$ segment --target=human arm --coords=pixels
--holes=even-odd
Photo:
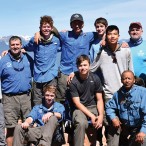
[[[100,67],[100,63],[101,59],[100,60],[102,53],[102,49],[100,47],[100,50],[93,62],[90,66],[90,71],[92,72],[96,72],[96,70]]]
[[[93,125],[97,124],[96,123],[97,117],[92,113],[80,102],[80,98],[78,97],[72,97],[72,100],[76,108],[82,111],[86,116],[90,118]]]
[[[102,93],[96,93],[97,104],[97,108],[99,115],[98,115],[95,128],[97,128],[97,129],[101,127],[102,127],[103,120],[104,110],[104,105],[103,100]]]
[[[127,42],[122,42],[121,45],[122,48],[129,48],[129,46]]]
[[[67,78],[67,83],[68,85],[72,82],[71,81],[73,78],[75,74],[73,71],[72,74],[71,72]]]
[[[8,54],[9,50],[5,50],[1,53],[1,57],[3,57]],[[22,53],[26,53],[25,49],[22,48],[21,51]]]
[[[130,52],[130,48],[127,48],[128,53],[127,51],[128,64],[128,70],[130,70],[134,72],[133,64],[131,50]]]
[[[136,135],[136,141],[142,142],[142,139],[145,140],[143,139],[146,135],[146,104],[145,106],[146,100],[146,96],[145,92],[146,94],[146,89],[145,88],[141,88],[140,95],[141,93],[141,98],[140,111],[140,115],[141,121],[140,119],[141,123],[140,127],[141,126],[139,133]]]
[[[50,117],[54,115],[52,112],[49,112],[45,114],[42,116],[42,120],[45,124],[46,123],[49,121]]]
[[[36,49],[37,45],[34,41],[34,37],[32,37],[29,41],[29,42],[23,45],[22,48],[26,51],[32,52],[33,51]]]
[[[61,113],[57,112],[49,112],[45,114],[44,114],[42,118],[42,121],[45,123],[47,123],[49,120],[51,116],[56,116],[58,118],[56,119],[61,119],[62,117]]]
[[[21,126],[23,129],[28,129],[28,128],[33,121],[34,120],[30,117],[29,117],[25,120],[26,121],[22,123]]]
[[[34,41],[37,45],[39,42],[40,40],[41,42],[41,38],[40,31],[38,32],[36,32],[34,36]],[[57,37],[58,37],[59,39],[60,35],[56,27],[53,26],[52,32],[50,33],[52,33]]]
[[[136,141],[139,143],[143,144],[144,143],[144,139],[146,135],[144,132],[139,132],[136,136],[135,142]]]
[[[120,127],[121,122],[120,121],[116,114],[117,108],[118,110],[116,99],[117,93],[115,93],[111,99],[105,104],[106,112],[106,114],[109,120],[110,119],[112,122],[113,126],[117,128]]]

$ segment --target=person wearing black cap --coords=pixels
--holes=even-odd
[[[58,92],[57,97],[60,98],[64,98],[67,87],[67,79],[70,74],[73,74],[74,76],[74,72],[77,71],[76,62],[76,58],[82,54],[89,55],[89,52],[90,44],[94,39],[94,33],[90,32],[86,33],[83,32],[82,29],[84,26],[84,22],[83,18],[81,14],[76,13],[72,15],[70,19],[70,25],[72,29],[71,31],[64,32],[60,32],[60,38],[62,45],[62,50],[60,66],[60,75],[58,78]]]
[[[67,87],[67,83],[68,75],[71,79],[74,74],[75,71],[77,71],[76,62],[76,58],[82,54],[89,55],[90,44],[94,39],[94,38],[97,33],[89,32],[84,33],[82,29],[84,26],[84,20],[81,14],[76,13],[72,15],[70,19],[70,25],[72,29],[71,31],[61,32],[59,32],[59,37],[62,45],[61,58],[60,65],[60,69],[58,77],[58,84],[57,98],[60,99],[64,99]],[[36,33],[35,37],[37,42],[38,39],[39,41],[39,33]]]
[[[130,39],[128,43],[130,48],[131,48],[132,58],[133,60],[134,72],[136,76],[142,78],[144,81],[146,86],[146,62],[145,64],[146,56],[146,51],[145,47],[146,45],[146,41],[142,39],[142,32],[143,34],[142,24],[139,22],[132,22],[129,27],[129,31],[128,32],[130,36]]]

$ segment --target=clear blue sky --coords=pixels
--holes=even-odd
[[[96,18],[100,17],[104,17],[109,21],[109,25],[113,24],[117,25],[120,29],[121,38],[129,38],[128,31],[129,23],[139,21],[142,23],[144,32],[143,34],[143,38],[146,39],[146,0],[1,0],[0,5],[0,36],[17,35],[26,35],[33,36],[35,32],[39,30],[39,26],[40,16],[49,15],[53,17],[55,25],[59,30],[67,29],[68,31],[70,28],[70,16],[74,13],[81,13],[83,16],[85,25],[83,31],[94,31],[95,29],[93,24]]]

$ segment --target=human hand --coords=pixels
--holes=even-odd
[[[67,83],[68,85],[72,82],[71,81],[75,75],[73,71],[72,74],[71,72],[67,79]]]
[[[136,141],[139,143],[143,144],[145,135],[145,133],[141,132],[139,132],[136,136],[135,142]]]
[[[30,127],[29,123],[25,121],[25,122],[21,124],[21,127],[24,129],[28,129],[29,125]]]
[[[22,53],[26,53],[26,50],[22,48],[21,51]]]
[[[1,57],[4,57],[6,54],[7,56],[8,50],[6,50],[2,52]]]
[[[105,40],[101,40],[100,42],[100,46],[103,47],[106,45],[106,41]]]
[[[40,40],[41,42],[40,36],[40,32],[36,32],[34,37],[34,41],[37,45],[39,42]]]
[[[47,123],[50,118],[53,114],[52,112],[48,112],[47,114],[43,115],[42,120],[44,123]]]
[[[114,118],[112,121],[114,127],[116,128],[120,128],[121,123],[118,118]]]
[[[129,46],[127,42],[122,42],[121,47],[124,48],[129,48]]]
[[[89,118],[91,118],[91,122],[94,127],[96,126],[97,118],[94,114]]]
[[[95,121],[96,123],[95,128],[98,129],[102,127],[103,121],[103,115],[99,115],[99,117],[98,115]]]

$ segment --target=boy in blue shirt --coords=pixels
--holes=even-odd
[[[13,146],[23,146],[26,140],[31,143],[38,144],[38,146],[51,146],[52,140],[53,135],[55,130],[61,121],[62,121],[64,113],[65,110],[63,105],[57,102],[55,102],[56,91],[56,87],[51,85],[46,85],[43,90],[44,96],[43,103],[39,105],[34,106],[32,110],[27,117],[27,118],[24,123],[21,124],[16,126],[14,134],[14,139]],[[34,128],[29,127],[35,122],[37,126]]]

